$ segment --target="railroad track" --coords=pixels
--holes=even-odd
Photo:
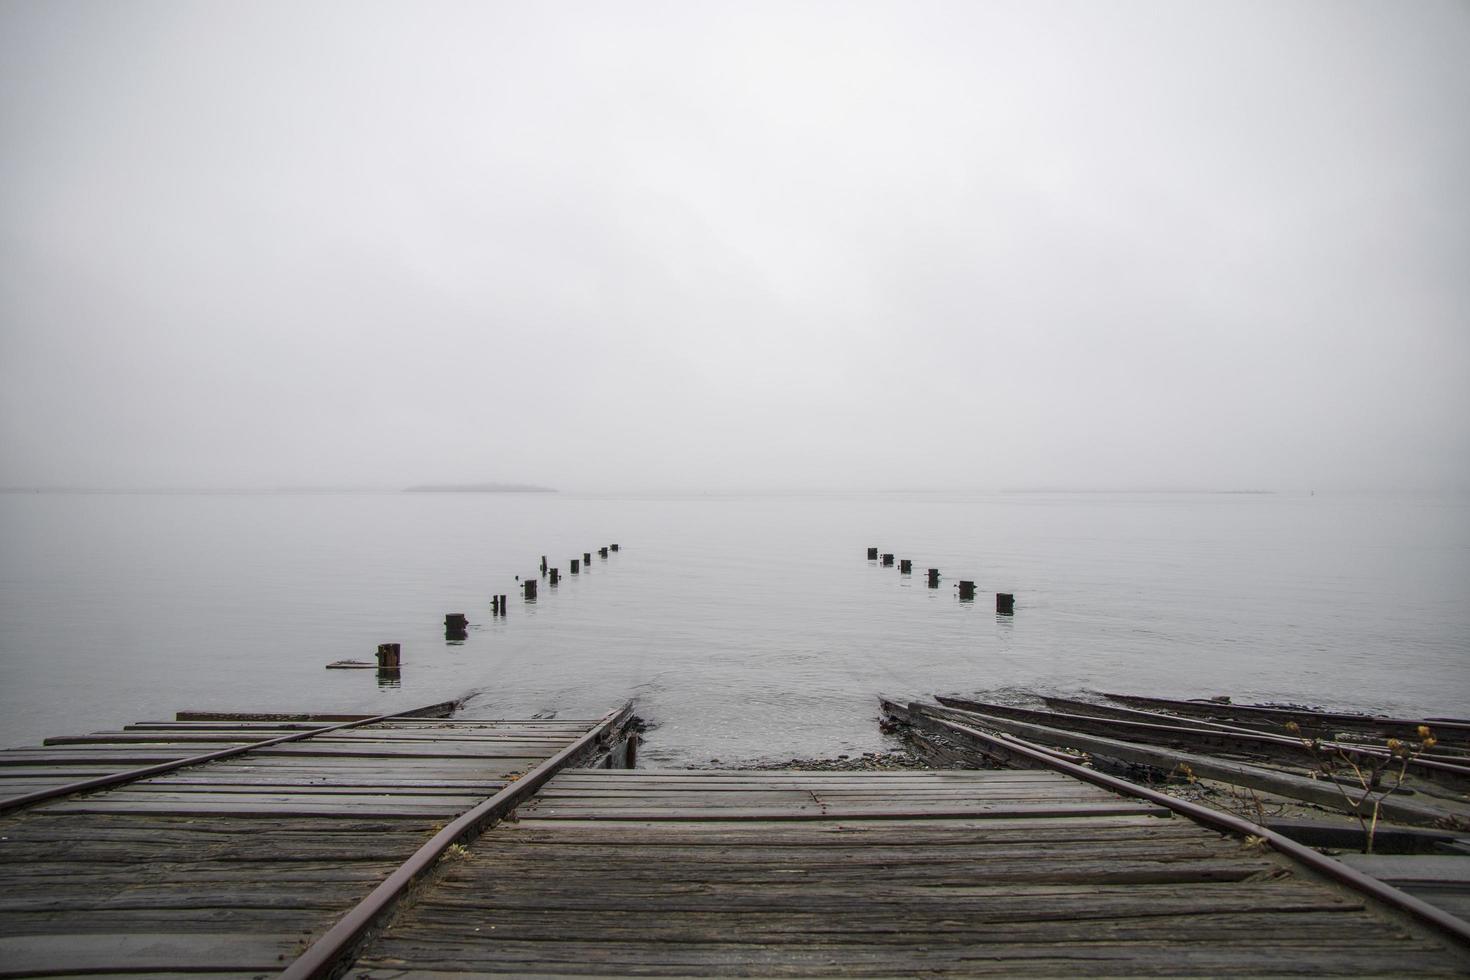
[[[1130,797],[1157,803],[1198,823],[1239,837],[1256,840],[1308,868],[1407,915],[1451,939],[1464,948],[1470,948],[1470,921],[1321,853],[1277,831],[1241,817],[1195,803],[1083,765],[1061,753],[1055,748],[1105,753],[1141,764],[1159,765],[1157,761],[1140,756],[1129,759],[1130,744],[972,710],[884,698],[880,700],[885,716],[901,725],[941,737],[975,755],[1009,767],[1048,769]],[[946,703],[995,708],[959,699],[945,698]]]
[[[181,976],[215,973],[324,975],[349,954],[352,943],[454,844],[464,842],[509,812],[562,766],[631,764],[631,705],[590,720],[426,718],[454,708],[448,703],[377,716],[346,718],[199,716],[127,727],[124,731],[59,739],[40,749],[0,752],[0,780],[7,769],[20,785],[47,777],[52,784],[9,794],[0,827],[0,974],[6,977],[121,972]],[[303,958],[328,965],[305,974],[292,965]]]
[[[0,794],[0,815],[48,801],[114,787],[234,757],[257,750],[401,718],[447,716],[463,703],[455,700],[374,716],[324,716],[328,724],[313,723],[310,716],[278,716],[281,720],[227,713],[181,712],[174,723],[152,722],[126,726],[122,732],[48,738],[41,749],[16,749],[0,751]],[[97,767],[121,764],[147,759],[157,755],[177,755],[166,761],[68,780],[68,771],[85,772]],[[178,755],[199,743],[229,742],[227,747],[208,752]],[[256,740],[249,736],[266,731],[282,731]],[[48,784],[34,789],[36,781]],[[246,726],[260,726],[253,733]]]

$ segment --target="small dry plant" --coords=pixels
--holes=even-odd
[[[1372,853],[1382,801],[1403,783],[1409,763],[1438,742],[1432,730],[1426,725],[1417,726],[1418,741],[1387,738],[1385,745],[1388,751],[1384,755],[1348,752],[1343,746],[1323,744],[1321,738],[1305,738],[1297,721],[1287,721],[1284,728],[1299,739],[1311,758],[1313,767],[1312,778],[1329,781],[1345,799],[1349,813],[1360,823],[1365,839],[1364,853]],[[1361,797],[1354,799],[1348,788],[1354,782],[1362,792]]]

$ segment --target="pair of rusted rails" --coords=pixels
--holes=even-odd
[[[1464,947],[1470,948],[1470,923],[1442,909],[1357,870],[1269,828],[1243,818],[1170,795],[1082,765],[1065,754],[1034,743],[1015,734],[986,731],[983,714],[885,698],[879,698],[885,716],[910,727],[949,738],[1005,767],[1050,769],[1130,797],[1148,800],[1211,828],[1242,837],[1258,839],[1271,848],[1329,878],[1400,911],[1440,932]]]
[[[384,921],[410,887],[427,873],[451,845],[469,842],[524,802],[560,769],[603,756],[613,765],[622,749],[621,764],[631,767],[636,737],[630,730],[634,718],[631,702],[599,719],[587,732],[516,780],[462,814],[429,839],[378,886],[312,944],[280,975],[287,978],[327,977],[336,975],[347,965],[372,928]],[[344,720],[192,756],[72,782],[0,801],[0,814],[75,795],[108,789],[188,768],[239,756],[251,751],[402,718],[448,716],[463,702],[448,701],[397,712]]]

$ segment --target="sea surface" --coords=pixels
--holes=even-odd
[[[0,746],[165,717],[180,709],[385,712],[471,694],[475,715],[597,717],[630,698],[650,725],[642,765],[741,763],[868,752],[892,746],[878,730],[876,696],[1105,690],[1182,697],[1218,695],[1409,713],[1470,715],[1470,497],[1434,495],[1021,493],[638,496],[458,493],[0,493]],[[378,642],[401,642],[404,665],[398,686],[381,686],[373,671],[325,671],[335,659],[371,660]],[[591,568],[524,602],[515,577],[536,574],[541,554],[558,567],[591,550]],[[445,642],[444,615],[463,611],[473,624],[464,643]],[[868,546],[914,561],[913,576],[865,560]],[[1015,593],[1014,616],[996,615],[994,592]],[[490,596],[511,595],[507,617],[491,617]],[[977,600],[958,601],[957,580],[977,582]],[[927,589],[923,569],[940,568],[940,588]],[[616,542],[623,550],[602,560],[595,549]]]

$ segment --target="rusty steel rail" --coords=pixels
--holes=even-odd
[[[1260,838],[1278,852],[1338,882],[1406,914],[1452,939],[1462,947],[1470,948],[1470,924],[1446,911],[1337,861],[1270,829],[1237,816],[1173,797],[1149,788],[1063,760],[1044,748],[1014,736],[1002,740],[978,729],[928,714],[921,703],[911,702],[905,706],[908,713],[921,715],[931,722],[984,744],[1023,756],[1032,762],[1111,791],[1156,803],[1199,823],[1237,835]]]
[[[1273,707],[1201,700],[1170,699],[1119,694],[1099,691],[1105,697],[1122,704],[1174,711],[1195,716],[1276,724],[1294,720],[1304,728],[1320,728],[1337,727],[1345,729],[1378,730],[1397,736],[1413,738],[1419,725],[1426,725],[1436,730],[1436,734],[1461,742],[1470,736],[1470,720],[1454,718],[1420,719],[1366,715],[1347,712],[1318,711],[1313,709]]]
[[[575,741],[496,793],[452,821],[422,846],[360,902],[314,942],[279,975],[280,980],[312,980],[336,976],[345,970],[370,930],[385,919],[409,888],[431,870],[450,845],[471,841],[541,788],[552,776],[624,724],[633,715],[631,702],[608,714]]]
[[[1149,736],[1207,752],[1211,747],[1233,748],[1290,764],[1303,764],[1307,759],[1301,738],[1256,730],[1248,733],[1217,731],[1187,724],[1191,719],[1177,718],[1173,723],[1117,719],[1053,710],[1041,711],[938,694],[935,699],[941,704],[954,709],[998,716],[1122,740],[1147,744]],[[1470,789],[1470,766],[1443,761],[1437,758],[1414,757],[1405,760],[1405,770],[1421,778],[1458,790]],[[1347,742],[1321,741],[1321,748],[1371,763],[1393,758],[1389,749]]]
[[[261,748],[301,740],[336,731],[378,723],[396,718],[422,716],[435,711],[452,711],[464,701],[453,700],[411,709],[313,728],[216,751],[96,777],[26,794],[0,801],[0,815],[60,797],[112,787],[193,766],[233,757]]]

